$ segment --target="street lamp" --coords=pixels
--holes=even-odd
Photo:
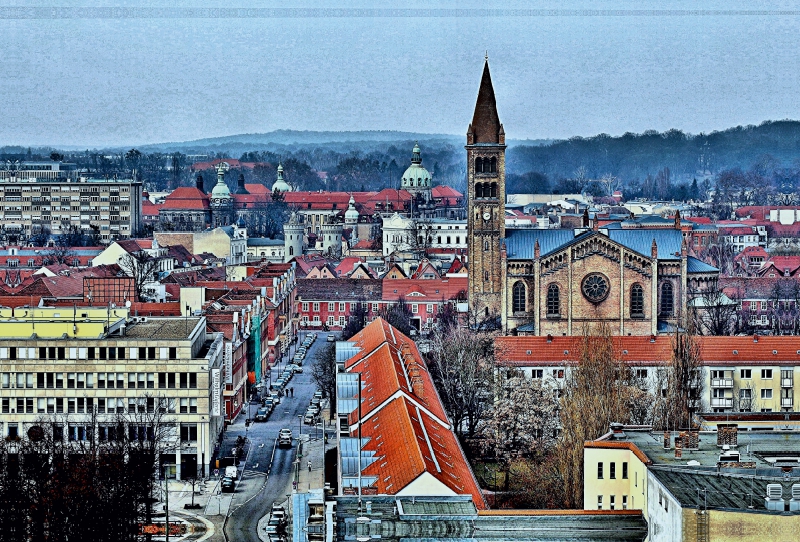
[[[299,434],[301,437],[302,433],[302,425],[303,417],[302,415],[298,415],[299,425]],[[299,441],[299,436],[298,439]]]

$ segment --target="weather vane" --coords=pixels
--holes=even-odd
[[[489,62],[488,61],[488,50],[486,50],[485,55],[485,61]]]

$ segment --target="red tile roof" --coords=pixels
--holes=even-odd
[[[196,187],[179,187],[171,193],[165,198],[165,202],[161,205],[161,209],[168,210],[183,209],[202,210],[206,210],[210,209],[210,201],[208,196]]]
[[[434,477],[457,494],[470,494],[479,510],[486,507],[482,494],[461,448],[452,430],[431,377],[415,343],[381,318],[377,318],[351,339],[361,351],[345,362],[345,372],[360,373],[363,382],[361,407],[350,414],[351,436],[357,433],[360,409],[362,438],[369,438],[365,449],[375,451],[376,460],[362,471],[365,476],[377,476],[376,485],[379,492],[385,494],[396,494],[425,473]]]
[[[731,337],[723,336],[697,336],[697,340],[703,364],[710,366],[723,366],[739,364],[764,365],[800,365],[800,337],[790,336]],[[555,336],[550,339],[546,337],[500,337],[495,340],[496,359],[499,365],[524,367],[531,366],[563,366],[576,363],[579,357],[583,336]],[[668,336],[626,336],[613,338],[615,354],[627,364],[652,366],[668,363],[672,355],[672,338]]]
[[[245,189],[251,194],[263,194],[269,196],[271,195],[271,189],[265,185],[259,183],[255,184],[249,184],[245,183]]]
[[[430,303],[457,298],[459,294],[466,291],[468,287],[468,278],[465,274],[463,277],[449,277],[445,279],[432,280],[416,279],[383,279],[382,284],[382,299],[386,301],[396,301],[403,295],[407,302],[415,302]]]

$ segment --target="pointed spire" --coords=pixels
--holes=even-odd
[[[679,210],[676,210],[675,219],[675,229],[680,230],[681,228],[681,215]]]
[[[655,238],[654,237],[651,246],[651,258],[656,259],[658,254],[658,250],[657,243]]]
[[[540,245],[538,239],[536,239],[534,245],[534,258],[537,259],[540,257]]]
[[[468,132],[473,134],[473,142],[469,144],[490,143],[500,144],[500,134],[502,127],[497,113],[496,102],[487,59],[485,63],[472,122]]]

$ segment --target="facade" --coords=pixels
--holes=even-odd
[[[139,182],[121,179],[78,179],[70,170],[64,171],[59,168],[68,165],[52,162],[53,170],[30,169],[26,170],[0,170],[0,218],[3,233],[9,238],[14,237],[18,242],[36,234],[48,231],[53,235],[68,233],[76,229],[88,235],[98,234],[103,243],[108,244],[114,240],[132,237],[138,233],[142,225],[142,186]]]
[[[205,318],[132,318],[126,308],[90,307],[54,307],[50,308],[0,309],[0,403],[2,435],[11,439],[26,438],[30,427],[46,419],[60,427],[58,433],[67,445],[96,438],[100,444],[110,437],[109,428],[121,420],[133,430],[159,409],[171,427],[161,455],[161,463],[167,465],[168,475],[177,477],[208,476],[218,436],[223,428],[221,407],[222,335],[207,333]]]
[[[800,388],[794,385],[795,379],[800,379],[800,338],[792,336],[771,337],[751,336],[697,336],[696,340],[699,347],[703,384],[700,409],[705,412],[794,412],[800,398]],[[579,362],[582,337],[552,337],[501,337],[496,340],[495,345],[499,367],[515,368],[527,377],[548,379],[557,387],[561,387],[571,367]],[[672,354],[672,338],[667,336],[621,336],[613,338],[615,355],[621,360],[635,369],[636,375],[651,392],[658,393],[659,371],[670,362]]]
[[[227,264],[232,265],[246,263],[248,251],[247,246],[247,233],[246,228],[235,225],[230,225],[197,232],[154,232],[154,239],[163,246],[183,245],[191,254],[200,254],[207,253],[224,259]]]

